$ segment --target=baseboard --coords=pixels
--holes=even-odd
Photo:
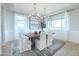
[[[75,44],[78,44],[79,46],[79,42],[69,41],[67,41]]]

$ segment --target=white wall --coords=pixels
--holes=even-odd
[[[5,5],[2,5],[1,14],[1,21],[2,19],[1,24],[2,25],[1,28],[2,40],[2,42],[0,43],[5,44],[9,41],[10,41],[14,40],[15,36],[14,38],[14,13],[10,11],[6,10],[6,9]],[[6,52],[2,51],[2,55],[3,54]],[[8,52],[7,49],[6,51]],[[10,45],[11,45],[11,44],[10,43]]]
[[[54,33],[56,34],[53,34],[53,37],[57,39],[66,41],[68,38],[68,33],[63,31],[55,31]]]
[[[14,13],[9,11],[6,11],[6,15],[5,26],[5,42],[9,41],[14,40]]]
[[[0,56],[1,54],[1,3],[0,5]]]
[[[69,37],[69,41],[76,43],[79,43],[79,9],[77,9],[69,13],[70,17],[70,26]]]
[[[4,3],[2,6],[3,7],[2,10],[3,10],[2,13],[2,21],[3,19],[2,23],[3,21],[2,26],[3,30],[2,31],[2,42],[4,43],[9,41],[14,40],[14,13],[6,9],[6,7]]]

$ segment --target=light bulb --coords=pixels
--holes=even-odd
[[[39,16],[40,18],[40,14],[36,14]]]
[[[45,15],[44,17],[46,17]]]
[[[31,15],[32,14],[28,15],[31,16]]]
[[[31,14],[34,15],[34,13]]]
[[[49,15],[48,18],[50,18]]]

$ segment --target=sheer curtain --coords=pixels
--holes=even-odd
[[[29,29],[29,21],[27,16],[20,14],[15,14],[15,33],[16,39],[19,39],[19,33],[23,33],[21,34],[26,33],[24,34],[28,33]]]
[[[65,32],[69,30],[69,16],[67,12],[65,11],[64,13],[52,16],[46,20],[46,27],[48,30],[57,31],[65,31]]]
[[[66,10],[64,13],[65,24],[64,22],[65,25],[64,30],[65,32],[69,31],[69,23],[70,19],[68,14]]]
[[[62,40],[67,40],[68,38],[69,25],[69,16],[67,12],[66,11],[61,14],[56,15],[52,16],[51,17],[50,21],[48,18],[47,21],[46,25],[47,24],[48,33],[49,31],[56,34],[53,35],[53,39],[54,38]],[[49,22],[49,23],[48,24],[48,22]]]

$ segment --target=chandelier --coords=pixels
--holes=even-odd
[[[44,18],[49,18],[49,16],[47,16],[46,12],[46,8],[44,8],[44,13],[45,14],[41,15],[38,13],[37,12],[36,3],[33,4],[34,8],[34,12],[30,14],[29,13],[29,17],[39,18],[46,19]]]
[[[29,13],[29,17],[31,17],[40,18],[40,14],[38,13],[37,12],[36,7],[36,3],[32,4],[34,5],[34,12],[30,14]]]

